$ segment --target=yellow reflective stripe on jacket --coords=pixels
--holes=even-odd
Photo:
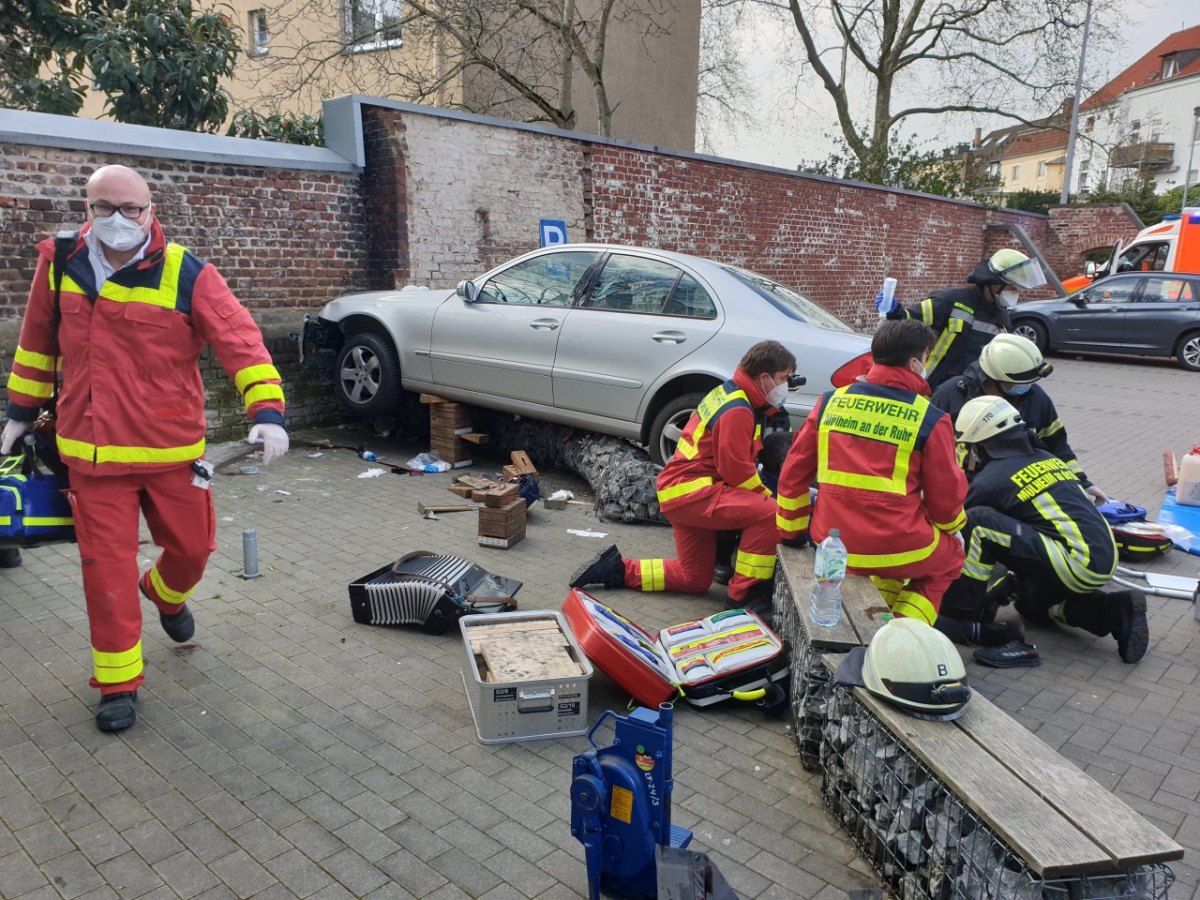
[[[665,590],[665,568],[663,559],[642,559],[640,563],[641,584],[640,589],[645,592],[657,592]]]
[[[820,419],[818,430],[818,483],[837,485],[864,490],[901,495],[907,495],[907,480],[912,456],[929,404],[928,400],[917,394],[910,403],[896,400],[881,400],[871,397],[865,398],[912,409],[916,416],[915,421],[868,409],[856,409],[843,413],[839,410],[844,398],[862,396],[849,393],[849,388],[844,387],[836,390],[827,402]],[[832,431],[855,436],[864,435],[858,428],[863,425],[870,425],[874,439],[892,444],[897,448],[891,476],[867,475],[830,468],[829,460],[829,436]]]
[[[1052,524],[1062,540],[1058,542],[1046,535],[1041,535],[1043,546],[1049,557],[1052,566],[1065,586],[1078,593],[1086,593],[1104,586],[1112,577],[1116,563],[1115,541],[1109,532],[1110,540],[1114,540],[1113,564],[1107,572],[1097,572],[1090,569],[1091,551],[1076,522],[1067,515],[1048,492],[1033,498],[1033,504],[1046,521]]]
[[[49,355],[28,350],[18,346],[14,355],[14,364],[19,364],[53,374],[55,370],[54,359]]]
[[[236,389],[241,393],[245,393],[248,387],[258,382],[267,381],[282,381],[281,377],[276,367],[271,364],[257,364],[239,370],[234,377]]]
[[[677,450],[687,459],[693,459],[698,452],[698,445],[707,428],[708,423],[731,401],[742,400],[749,404],[749,400],[744,391],[740,389],[730,392],[726,392],[724,384],[718,386],[708,393],[697,407],[696,413],[699,419],[690,441],[684,435],[677,444]],[[761,432],[760,428],[756,432],[756,438]]]
[[[135,302],[170,309],[175,309],[177,302],[179,279],[182,262],[187,251],[184,247],[176,244],[166,244],[160,279],[158,286],[148,287],[131,287],[120,285],[110,279],[103,284],[99,292],[100,297],[119,303]]]
[[[1057,418],[1036,432],[1037,436],[1043,440],[1060,431],[1064,428],[1060,418]]]
[[[935,527],[941,531],[953,533],[958,531],[966,524],[966,515],[965,510],[960,510],[959,514],[953,521],[946,523],[940,523],[934,522]]]
[[[925,298],[920,305],[920,317],[922,322],[932,328],[934,321],[934,302],[932,298]]]
[[[154,464],[192,461],[203,456],[205,447],[204,439],[187,446],[162,448],[110,445],[98,446],[88,442],[67,438],[59,434],[56,441],[60,456],[78,459],[89,462],[104,463]]]
[[[7,383],[8,390],[13,390],[41,399],[48,399],[52,396],[54,389],[53,380],[43,382],[22,377],[11,371]]]
[[[926,368],[929,373],[934,372],[949,350],[954,340],[956,335],[947,328],[941,332],[929,354],[926,361]]]
[[[197,584],[183,591],[177,591],[164,584],[156,564],[149,571],[149,579],[158,596],[163,602],[174,605],[182,605],[194,593]]]
[[[80,295],[86,295],[85,289],[68,274],[64,273],[61,285],[61,291],[65,293],[72,293]],[[53,263],[48,268],[49,283],[52,291],[54,286]]]
[[[142,653],[142,644],[140,640],[132,649],[120,652],[106,652],[93,649],[93,657],[96,681],[102,684],[117,684],[132,680],[142,673],[143,668]]]
[[[714,484],[713,478],[709,476],[697,478],[661,489],[657,492],[657,499],[662,503],[701,490]]]
[[[872,554],[848,553],[846,562],[849,567],[865,569],[876,568],[890,568],[921,561],[933,553],[942,537],[939,532],[935,531],[933,540],[928,546],[898,553]]]
[[[248,411],[252,405],[256,403],[268,400],[275,400],[284,401],[284,395],[281,387],[277,384],[258,384],[245,393],[244,401],[245,407]]]

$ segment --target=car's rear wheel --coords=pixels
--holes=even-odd
[[[1200,331],[1194,331],[1182,336],[1176,354],[1178,361],[1183,368],[1192,371],[1200,371]]]
[[[347,337],[338,356],[336,367],[336,392],[340,403],[348,410],[358,416],[373,417],[392,412],[401,396],[400,368],[397,352],[388,339],[372,332],[364,332]]]
[[[1045,353],[1048,348],[1048,336],[1046,328],[1040,323],[1031,319],[1023,319],[1014,324],[1013,333],[1029,340],[1035,344],[1040,352]]]
[[[674,453],[676,445],[692,415],[704,397],[704,393],[688,393],[672,399],[661,408],[652,423],[649,435],[648,449],[652,460],[659,465],[664,465]]]

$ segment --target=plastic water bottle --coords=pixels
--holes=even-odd
[[[885,300],[884,307],[889,306],[891,301],[894,296],[897,285],[897,279],[893,277],[886,277],[883,282],[882,291]],[[884,319],[887,314],[881,311],[879,316]]]
[[[364,448],[358,448],[357,455],[365,461],[370,462],[374,462],[378,460],[377,454]]]
[[[820,543],[816,550],[814,567],[815,585],[810,610],[810,619],[813,624],[832,627],[840,621],[842,610],[841,586],[846,574],[847,550],[840,538],[838,529],[831,529],[827,538]]]

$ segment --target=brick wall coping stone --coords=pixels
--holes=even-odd
[[[354,173],[362,169],[329,147],[313,147],[83,118],[0,108],[0,142],[66,149],[84,150],[97,155],[106,153],[137,157],[148,157],[283,169]]]
[[[560,130],[550,126],[511,120],[357,94],[347,94],[323,101],[326,143],[360,168],[365,165],[361,106],[370,106],[401,111],[405,114],[445,119],[576,140],[594,145],[617,147],[658,154],[664,156],[779,174],[842,186],[850,186],[887,193],[924,198],[1005,214],[1010,213],[1044,219],[1049,217],[1040,213],[991,208],[973,201],[888,186],[826,176],[797,170],[613,139],[585,133]]]

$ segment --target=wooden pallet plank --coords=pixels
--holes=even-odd
[[[891,611],[875,586],[867,576],[848,575],[842,586],[844,616],[854,630],[860,644],[867,645],[890,616]]]
[[[833,626],[814,625],[809,619],[809,614],[813,584],[813,551],[809,548],[796,548],[780,545],[778,549],[777,576],[785,579],[786,592],[790,594],[806,637],[814,648],[825,650],[847,650],[861,644],[853,625],[845,615]]]
[[[1038,875],[1047,878],[1112,870],[1112,856],[1039,796],[964,731],[951,723],[927,721],[906,715],[863,689],[855,689],[855,697],[885,724],[953,793],[962,799]],[[969,704],[991,705],[987,699],[975,694]]]
[[[1126,804],[1019,724],[1008,714],[975,695],[955,724],[994,756],[1025,784],[1111,856],[1116,866],[1127,867],[1181,859],[1184,854],[1183,848]]]

